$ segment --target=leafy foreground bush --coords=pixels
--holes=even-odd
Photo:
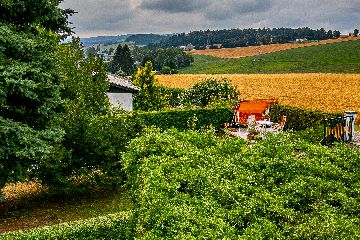
[[[20,240],[24,240],[28,239],[31,240],[35,239],[39,240],[48,239],[92,239],[96,240],[101,239],[128,239],[127,233],[128,235],[129,218],[130,213],[122,212],[121,213],[113,214],[81,221],[76,221],[74,222],[61,224],[43,228],[35,229],[28,231],[22,231],[10,233],[0,235],[1,240],[11,240],[15,239]]]
[[[184,104],[188,104],[197,106],[204,107],[214,102],[220,101],[236,103],[241,95],[237,92],[236,88],[232,85],[230,80],[226,78],[217,79],[212,77],[203,79],[195,84],[184,92],[184,96],[183,98]]]
[[[109,114],[101,116],[76,115],[72,116],[73,123],[69,125],[67,129],[66,140],[63,144],[64,148],[60,147],[58,151],[54,153],[53,161],[40,164],[36,174],[44,183],[54,189],[65,188],[73,188],[75,183],[72,180],[80,177],[93,176],[94,172],[100,172],[106,175],[112,175],[116,174],[120,182],[122,181],[121,168],[119,162],[122,152],[126,150],[126,145],[142,131],[142,125],[134,114],[125,114],[120,111],[119,114]]]
[[[360,239],[360,153],[342,144],[329,148],[308,142],[304,133],[300,137],[293,133],[284,133],[270,137],[249,148],[245,141],[237,139],[217,139],[212,132],[200,133],[194,131],[180,132],[176,130],[170,130],[163,133],[151,132],[132,141],[129,150],[124,157],[124,164],[129,176],[129,185],[132,189],[135,208],[133,220],[135,238],[144,239],[316,239]]]

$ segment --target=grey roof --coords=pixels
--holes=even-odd
[[[108,79],[111,85],[115,87],[117,87],[121,89],[128,90],[132,92],[139,92],[140,90],[135,86],[133,84],[128,78],[119,76],[117,75],[112,74],[108,74]]]

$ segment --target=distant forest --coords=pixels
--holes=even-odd
[[[116,36],[101,36],[86,38],[81,38],[82,45],[86,47],[94,45],[109,45],[117,43],[120,43],[126,40],[130,35],[120,35]]]
[[[294,41],[297,39],[320,40],[335,38],[340,37],[340,32],[336,30],[326,30],[323,28],[314,30],[307,27],[295,29],[289,28],[277,28],[269,29],[271,28],[255,29],[231,29],[217,30],[195,31],[188,33],[182,33],[174,35],[157,43],[148,45],[151,47],[158,47],[165,48],[182,46],[190,44],[194,45],[196,49],[201,49],[208,45],[217,44],[222,44],[222,46],[226,48],[263,45],[267,44],[286,43]]]
[[[124,41],[129,42],[134,42],[137,46],[141,45],[145,45],[152,44],[159,42],[164,39],[165,39],[172,35],[169,35],[150,34],[135,34],[130,36]]]

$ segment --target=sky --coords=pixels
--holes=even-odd
[[[144,33],[153,33],[164,34],[186,32],[201,30],[208,30],[239,28],[271,28],[288,27],[292,28],[307,27],[318,29],[322,27],[328,30],[338,30],[343,34],[347,34],[356,28],[360,30],[360,0],[64,0],[59,7],[75,9],[78,13],[70,18],[75,34],[82,37]]]

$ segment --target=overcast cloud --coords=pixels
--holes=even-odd
[[[76,34],[82,37],[86,37],[102,35],[117,35],[131,33],[173,33],[212,29],[247,28],[300,27],[321,28],[339,30],[345,34],[352,31],[356,28],[360,29],[360,0],[64,0],[60,7],[73,9],[79,13],[70,18]]]

